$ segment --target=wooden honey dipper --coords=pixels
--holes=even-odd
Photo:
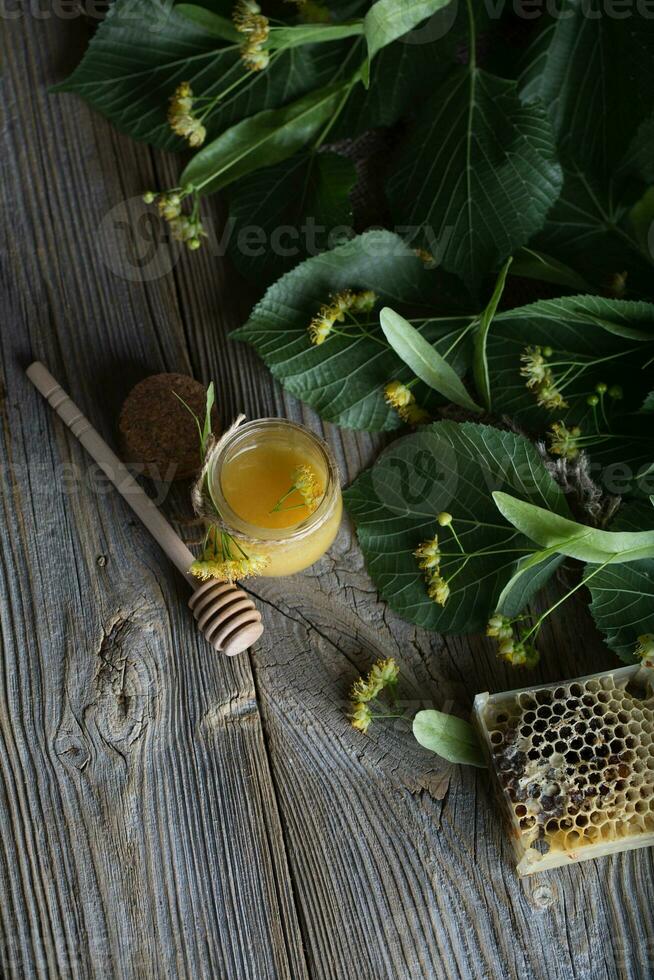
[[[41,362],[35,360],[26,371],[28,377],[103,471],[194,590],[189,602],[200,631],[214,648],[231,657],[249,648],[263,633],[261,615],[248,595],[234,583],[224,583],[213,580],[200,584],[188,571],[195,558],[153,502],[146,494],[127,469]]]

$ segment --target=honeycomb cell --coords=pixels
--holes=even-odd
[[[486,734],[493,765],[512,816],[519,860],[518,871],[528,873],[560,864],[588,849],[588,856],[649,842],[654,826],[654,694],[651,681],[637,688],[632,682],[637,668],[623,668],[579,682],[496,696],[494,704],[488,695],[478,696],[489,700],[487,711],[480,711],[476,704],[477,720]]]

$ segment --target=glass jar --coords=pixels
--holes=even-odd
[[[223,527],[248,554],[256,553],[267,558],[268,562],[261,574],[270,577],[291,575],[312,565],[326,552],[335,539],[342,516],[342,498],[337,464],[328,446],[305,427],[283,419],[267,418],[243,424],[227,439],[213,458],[208,476],[209,487],[214,506],[221,515]],[[304,506],[297,491],[283,499],[292,483],[294,472],[300,467],[308,467],[321,492],[314,510]]]

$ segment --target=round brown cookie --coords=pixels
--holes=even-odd
[[[201,465],[198,429],[194,419],[179,399],[183,399],[203,423],[206,409],[206,390],[203,385],[186,375],[166,373],[147,377],[135,386],[124,401],[120,414],[119,427],[122,452],[127,461],[143,467],[144,473],[154,479],[165,481],[187,479],[196,475]],[[212,412],[212,431],[217,435],[220,431],[220,420],[215,407]]]

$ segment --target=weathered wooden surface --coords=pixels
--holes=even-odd
[[[391,978],[444,977],[596,978],[650,976],[654,967],[652,851],[637,852],[518,882],[483,773],[443,768],[413,742],[404,723],[376,725],[366,739],[349,728],[343,713],[350,682],[378,654],[393,654],[401,662],[406,706],[451,705],[465,712],[475,691],[516,686],[516,676],[498,665],[487,640],[428,636],[400,623],[378,602],[347,524],[328,557],[293,581],[257,583],[268,631],[248,658],[220,659],[199,639],[185,605],[187,588],[24,378],[23,368],[40,356],[110,440],[121,399],[140,376],[165,369],[221,379],[220,414],[287,414],[323,431],[319,420],[281,393],[249,350],[226,339],[248,306],[221,260],[208,252],[182,257],[170,269],[130,255],[123,204],[174,172],[176,163],[126,140],[74,98],[47,95],[46,86],[64,75],[83,49],[87,30],[81,20],[39,19],[26,14],[4,24],[1,285],[2,289],[0,603],[3,660],[0,678],[0,964],[10,977],[284,977]],[[568,604],[545,631],[541,680],[588,672],[609,664],[582,605]],[[371,438],[323,427],[349,481],[375,454]],[[175,492],[164,504],[172,515],[182,510],[185,500]]]

